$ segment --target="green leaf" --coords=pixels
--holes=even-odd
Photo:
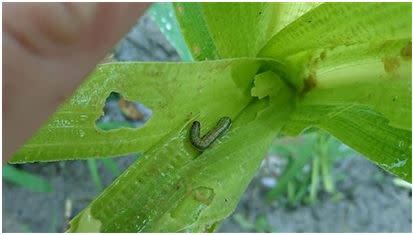
[[[306,12],[316,7],[319,3],[251,3],[247,4],[233,3],[202,3],[201,6],[204,18],[212,39],[217,49],[216,49],[221,58],[248,57],[256,57],[258,53],[274,34],[278,32],[291,22]]]
[[[261,56],[283,59],[289,71],[287,78],[292,86],[296,87],[300,96],[298,113],[301,107],[308,104],[315,105],[330,105],[333,112],[362,105],[388,120],[385,133],[403,130],[411,131],[411,20],[411,3],[355,3],[351,4],[337,3],[327,3],[319,5],[311,5],[286,20],[286,24],[279,23],[271,17],[272,13],[265,13],[261,20],[254,19],[255,13],[274,12],[284,7],[274,4],[228,4],[200,4],[201,11],[209,32],[221,56],[254,56],[255,44],[268,39],[259,40],[254,32],[255,26],[260,25],[259,21],[266,21],[274,27],[273,33],[266,32],[266,27],[257,27],[264,37],[275,34],[259,54]],[[391,142],[395,146],[385,145],[390,148],[379,156],[374,156],[377,151],[370,151],[368,146],[350,145],[384,167],[394,173],[408,177],[411,169],[407,168],[398,173],[396,167],[407,161],[411,138],[404,138]],[[372,146],[380,145],[385,137],[376,132],[371,139]],[[252,95],[265,96],[259,93],[271,88],[256,84],[258,90],[252,90]],[[345,134],[334,132],[337,137]],[[353,133],[362,137],[364,133]],[[402,146],[402,151],[394,152]],[[350,141],[342,139],[345,143],[351,143]],[[387,162],[380,162],[386,158]],[[306,124],[301,128],[307,128]]]
[[[265,113],[258,114],[269,105],[264,100],[251,102],[235,119],[230,131],[211,147],[201,154],[190,145],[188,134],[190,122],[184,124],[177,130],[173,131],[155,146],[146,152],[134,165],[129,168],[91,204],[72,221],[70,232],[127,232],[204,231],[232,213],[244,191],[263,158],[268,146],[281,126],[287,119],[292,110],[291,93],[281,93],[278,100],[273,103],[279,109],[285,111],[270,116]]]
[[[303,104],[356,105],[361,104],[366,105],[384,115],[390,122],[389,124],[394,127],[411,131],[411,59],[407,60],[401,55],[401,51],[411,45],[411,39],[403,39],[405,40],[389,41],[378,44],[365,44],[332,51],[326,55],[325,62],[320,62],[319,67],[309,69],[307,77],[316,80],[313,90],[306,94]],[[352,53],[354,58],[351,62],[349,58]]]
[[[174,9],[172,3],[153,3],[148,11],[149,14],[153,20],[157,23],[160,28],[161,32],[165,35],[167,39],[174,47],[177,51],[183,61],[191,61],[193,60],[190,52],[181,34],[175,15]]]
[[[252,88],[251,93],[252,96],[261,99],[267,96],[273,96],[278,94],[279,89],[284,88],[282,84],[284,83],[278,76],[278,75],[271,71],[267,71],[267,72],[262,73],[255,76],[254,85],[256,85]]]
[[[52,191],[52,187],[51,186],[47,181],[47,180],[40,176],[35,175],[31,173],[21,170],[19,170],[9,165],[4,165],[2,169],[3,175],[3,179],[10,182],[18,185],[35,192],[48,192]]]
[[[383,168],[399,176],[408,181],[411,181],[411,131],[406,131],[389,126],[387,119],[365,106],[340,106],[318,105],[306,105],[298,107],[297,111],[291,116],[291,120],[285,128],[286,133],[297,134],[306,127],[311,126],[319,127],[326,130],[350,146],[381,166]]]
[[[97,166],[96,161],[95,159],[87,159],[87,165],[91,175],[92,179],[94,182],[95,186],[98,191],[101,191],[103,188],[103,186],[99,175]]]
[[[116,177],[121,174],[121,170],[119,168],[117,164],[113,159],[108,158],[105,158],[101,159],[102,164],[103,162],[104,167],[111,171],[114,176]]]
[[[202,122],[208,129],[214,126],[219,118],[223,116],[235,117],[251,101],[250,90],[253,85],[253,78],[262,65],[271,63],[277,67],[277,62],[255,59],[236,59],[210,62],[188,63],[117,63],[101,65],[85,82],[68,101],[64,103],[50,119],[12,158],[12,163],[74,159],[84,159],[89,157],[116,156],[145,151],[165,137],[168,133],[187,122],[196,118]],[[140,102],[153,111],[153,115],[143,127],[138,129],[124,128],[108,131],[99,130],[95,125],[96,119],[102,115],[106,97],[113,91],[118,92],[126,99]]]
[[[404,51],[412,45],[410,39],[399,40],[376,43],[368,43],[339,47],[328,50],[320,50],[299,54],[288,58],[291,64],[297,64],[289,71],[301,71],[296,73],[304,81],[301,85],[298,79],[293,82],[299,91],[299,96],[296,111],[291,117],[291,121],[285,128],[291,134],[298,134],[304,129],[310,126],[315,126],[326,130],[385,169],[407,180],[411,180],[411,121],[411,59],[406,59]]]
[[[255,57],[260,50],[273,35],[300,16],[310,10],[319,5],[319,3],[251,3],[247,4],[233,3],[175,3],[175,10],[185,39],[195,59],[198,60],[241,57]]]
[[[331,133],[389,171],[407,179],[411,179],[410,155],[411,149],[411,74],[411,3],[328,3],[303,6],[291,4],[270,4],[266,3],[244,4],[229,3],[225,4],[210,3],[199,6],[202,15],[217,52],[222,58],[241,56],[257,56],[278,58],[286,66],[288,73],[285,77],[298,93],[298,112],[302,115],[294,115],[290,126],[299,125],[296,119],[307,119],[306,116],[319,116],[317,120],[301,121],[300,127],[294,128],[302,130],[312,125],[328,130],[319,119],[336,123],[341,112],[349,109],[348,119],[360,119],[360,107],[370,110],[364,113],[366,127],[361,127],[348,123],[346,128],[330,128]],[[268,81],[261,86],[259,82],[252,94],[260,98],[266,96],[266,91],[272,88]],[[303,106],[310,112],[311,107],[322,107],[319,111],[331,113],[302,113]],[[350,127],[361,142],[356,143],[348,133]],[[384,123],[380,131],[371,131],[379,123]],[[369,145],[365,144],[366,133],[370,134]],[[278,21],[277,11],[287,13],[281,16]],[[374,146],[381,146],[380,151],[375,150]],[[297,134],[301,131],[297,130],[293,134]],[[196,26],[193,31],[199,31]],[[349,114],[354,113],[355,117]]]
[[[411,3],[324,3],[306,13],[273,36],[271,40],[266,44],[260,52],[258,56],[276,58],[280,59],[285,57],[302,51],[356,44],[360,43],[411,38]]]
[[[217,49],[205,23],[202,12],[202,5],[198,3],[183,3],[175,2],[174,5],[176,17],[178,22],[180,26],[181,32],[188,47],[191,52],[193,58],[197,61],[207,60],[211,60],[220,58]]]

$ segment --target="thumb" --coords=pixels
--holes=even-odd
[[[150,3],[42,3],[38,4],[4,3],[3,9],[3,161],[7,161],[17,149],[21,145],[37,130],[56,109],[58,105],[66,99],[81,82],[82,80],[113,47],[137,20],[138,16],[142,14]]]

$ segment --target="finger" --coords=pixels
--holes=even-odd
[[[149,3],[48,3],[34,4],[4,3],[3,8],[3,161],[7,161],[11,156],[47,119],[56,109],[58,105],[66,99],[96,65],[113,47],[137,20],[147,7]]]

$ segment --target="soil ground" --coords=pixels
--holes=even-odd
[[[263,199],[268,189],[263,182],[271,166],[264,163],[249,186],[233,215],[223,222],[219,232],[259,232],[258,226],[248,226],[237,218],[243,217],[248,223],[255,224],[260,219],[267,225],[266,230],[276,232],[411,232],[412,214],[411,191],[393,184],[394,177],[385,172],[360,156],[354,155],[337,161],[334,168],[334,174],[339,175],[344,174],[344,178],[336,184],[337,190],[342,197],[335,199],[327,195],[321,194],[317,203],[310,205],[304,205],[293,208],[289,208],[277,202],[268,203]],[[45,193],[36,193],[10,183],[3,181],[3,232],[61,232],[65,230],[65,204],[71,201],[72,207],[69,213],[74,216],[91,202],[99,193],[93,182],[85,161],[68,161],[64,162],[19,165],[19,168],[47,178],[53,188],[53,192]],[[115,58],[119,60],[135,60],[146,61],[179,60],[177,53],[160,32],[157,26],[149,17],[145,16],[118,45],[114,53]],[[115,177],[101,165],[99,169],[101,178],[105,186],[110,184]],[[137,157],[129,156],[114,159],[122,170],[126,169]]]

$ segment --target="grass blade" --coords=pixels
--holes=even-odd
[[[35,175],[25,171],[17,169],[15,167],[8,165],[4,165],[2,169],[3,171],[3,179],[12,183],[16,184],[34,192],[49,192],[53,190],[51,186],[47,181],[47,180],[40,176]]]
[[[121,171],[118,166],[116,162],[112,159],[108,158],[103,158],[105,159],[101,159],[102,164],[103,162],[104,167],[108,169],[108,170],[112,172],[112,174],[116,177],[121,174]]]
[[[101,180],[99,175],[97,166],[96,161],[95,159],[87,159],[87,165],[90,172],[91,176],[96,188],[98,191],[102,191],[103,187]]]

